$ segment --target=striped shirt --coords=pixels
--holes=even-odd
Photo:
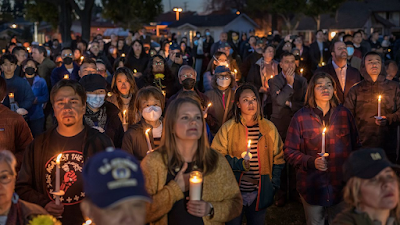
[[[252,179],[256,181],[259,181],[260,177],[259,171],[259,167],[258,152],[257,147],[260,134],[259,128],[258,124],[247,128],[248,128],[248,140],[251,140],[251,146],[250,152],[252,155],[252,157],[250,161],[250,170],[244,173],[242,179],[240,183],[240,190],[244,192],[250,192],[254,191],[258,189],[258,185],[247,181],[243,179],[244,178],[248,178]]]

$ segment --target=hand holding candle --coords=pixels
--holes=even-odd
[[[189,194],[190,200],[201,200],[202,188],[203,176],[201,172],[199,171],[193,171],[190,173],[190,177],[189,182],[190,180],[190,185]]]
[[[63,79],[67,79],[68,80],[69,79],[69,75],[67,74],[65,74],[63,78]]]
[[[148,148],[148,150],[147,154],[151,153],[153,151],[152,148],[150,141],[149,134],[148,134],[151,130],[150,128],[146,130],[145,133],[146,140]]]
[[[252,158],[252,154],[250,153],[251,147],[251,140],[248,140],[248,144],[247,151],[243,152],[241,155],[244,160],[248,161]]]
[[[326,153],[325,147],[326,145],[326,127],[324,127],[322,134],[322,140],[321,149],[321,153],[319,153],[319,156],[324,157],[322,158],[329,156],[329,153]]]
[[[9,98],[9,102],[12,103],[15,101],[14,98],[14,93],[10,93],[8,94]]]

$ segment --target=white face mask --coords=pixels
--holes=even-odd
[[[87,104],[93,108],[99,108],[104,104],[105,98],[105,94],[87,94]]]
[[[159,120],[162,114],[162,110],[161,107],[157,106],[150,106],[145,108],[144,108],[142,112],[142,115],[145,120],[153,122]]]
[[[224,88],[228,87],[231,83],[231,79],[226,79],[228,80],[224,79],[217,79],[217,83],[220,87]]]

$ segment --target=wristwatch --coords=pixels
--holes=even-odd
[[[210,203],[208,203],[210,207],[210,211],[208,215],[206,215],[212,217],[214,214],[214,209],[212,204]]]

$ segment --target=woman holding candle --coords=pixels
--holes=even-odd
[[[222,66],[218,66],[215,71],[211,84],[213,88],[213,90],[208,91],[205,93],[208,98],[212,104],[213,109],[208,112],[208,114],[214,117],[214,124],[209,124],[213,135],[215,135],[223,124],[229,119],[229,113],[233,107],[234,103],[234,98],[235,92],[233,88],[237,85],[236,84],[234,77],[228,67]]]
[[[21,63],[26,79],[30,85],[33,93],[34,93],[35,97],[32,107],[28,109],[28,124],[31,130],[32,134],[34,138],[38,135],[42,133],[44,130],[45,121],[45,117],[43,109],[43,105],[49,100],[49,95],[47,85],[45,79],[38,76],[37,70],[38,64],[35,60],[31,59],[27,59]]]
[[[151,86],[141,88],[138,92],[135,101],[134,113],[138,118],[134,121],[138,122],[128,128],[124,136],[122,145],[122,149],[126,150],[129,152],[133,152],[133,154],[138,160],[142,160],[146,156],[147,152],[159,146],[162,135],[163,125],[161,116],[165,106],[164,96],[158,88]],[[150,143],[150,150],[147,141],[147,137]],[[146,132],[149,128],[150,130],[146,137]]]
[[[285,144],[285,159],[296,168],[297,188],[304,207],[307,223],[308,225],[319,224],[324,224],[326,219],[330,225],[333,219],[343,206],[341,195],[343,186],[342,164],[347,159],[351,152],[357,149],[360,145],[358,138],[358,134],[354,119],[348,109],[339,104],[339,100],[334,91],[337,84],[330,75],[321,72],[314,74],[309,83],[306,95],[306,105],[296,113],[292,119],[287,134]],[[324,152],[329,154],[322,155]]]
[[[135,97],[137,92],[137,88],[135,80],[132,72],[129,68],[121,67],[116,70],[113,77],[111,86],[113,95],[106,100],[116,105],[120,111],[119,115],[122,122],[123,120],[123,111],[126,110],[126,120],[129,125],[134,124],[134,120],[135,116],[133,110],[134,112],[134,105]]]
[[[201,107],[196,101],[188,98],[178,98],[171,103],[167,110],[163,128],[164,132],[161,145],[159,149],[147,155],[143,160],[141,165],[145,179],[147,192],[152,196],[152,203],[148,204],[146,222],[152,224],[172,224],[176,225],[185,224],[223,224],[240,214],[242,203],[238,187],[235,183],[235,179],[224,157],[209,147],[205,133],[205,124]],[[201,200],[189,200],[189,191],[193,194],[194,190],[189,190],[189,173],[194,170],[202,172],[202,187]],[[200,177],[192,179],[192,186],[200,181]],[[201,194],[197,192],[197,197]]]
[[[138,78],[142,76],[142,74],[146,68],[149,61],[149,57],[148,56],[144,50],[142,42],[139,40],[134,40],[132,43],[130,50],[126,57],[125,66],[129,68],[133,71],[136,70],[137,72],[133,74]]]
[[[283,144],[276,128],[273,123],[263,117],[261,109],[261,102],[256,87],[250,84],[244,84],[237,89],[234,97],[233,114],[233,118],[223,124],[214,139],[211,147],[224,155],[233,170],[240,188],[243,199],[243,213],[228,223],[234,225],[241,224],[244,214],[249,225],[264,224],[267,206],[268,208],[273,202],[275,190],[279,189],[281,172],[284,166],[283,151],[282,152]],[[248,151],[252,155],[251,159],[247,160],[242,159]],[[248,142],[251,141],[249,147]]]

